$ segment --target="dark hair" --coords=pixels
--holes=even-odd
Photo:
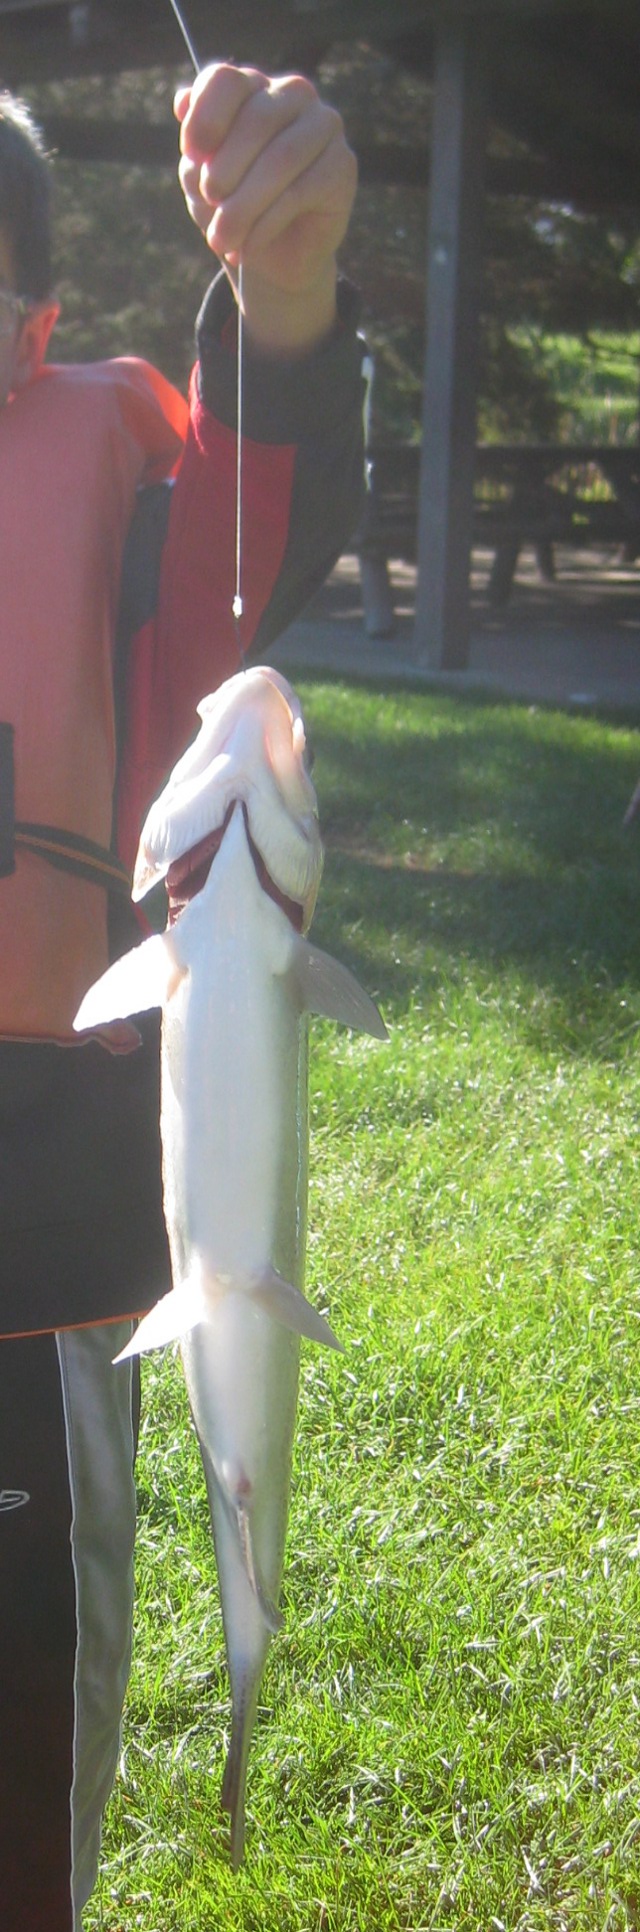
[[[50,170],[43,139],[26,105],[7,93],[0,93],[0,225],[11,250],[17,294],[37,301],[45,299],[51,290]]]

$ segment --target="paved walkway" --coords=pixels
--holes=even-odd
[[[479,689],[495,696],[583,708],[640,709],[640,569],[612,559],[612,552],[558,553],[556,582],[551,586],[540,581],[533,554],[525,554],[507,609],[499,614],[489,608],[485,593],[489,557],[475,554],[472,587],[472,633],[470,667],[464,672],[441,674],[427,671],[416,663],[413,639],[415,570],[399,562],[391,566],[397,626],[391,639],[369,639],[364,624],[356,558],[345,556],[301,620],[289,628],[271,654],[274,662],[299,675],[341,674],[378,683],[397,682],[467,691]]]

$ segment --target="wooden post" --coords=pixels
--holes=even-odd
[[[483,181],[486,119],[482,27],[478,20],[439,26],[437,39],[427,266],[427,336],[423,408],[423,434],[418,523],[418,579],[414,641],[417,660],[433,669],[459,669],[467,666],[469,651],[469,579],[472,532],[476,415],[477,333],[482,250]]]

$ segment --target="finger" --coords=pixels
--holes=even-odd
[[[247,265],[258,267],[270,249],[281,242],[286,246],[286,233],[298,226],[298,240],[296,244],[302,268],[306,252],[324,256],[340,247],[346,231],[357,180],[357,164],[350,150],[334,140],[323,151],[316,161],[284,191],[256,221],[238,249],[226,248],[224,252],[234,266],[240,258]],[[217,220],[215,216],[207,231],[207,239],[216,252],[221,252]]]
[[[236,190],[222,201],[214,217],[215,248],[224,254],[242,249],[255,226],[280,200],[285,193],[295,190],[297,181],[305,182],[309,172],[338,137],[343,148],[341,123],[331,110],[329,121],[326,112],[318,102],[318,112],[306,117],[304,131],[299,122],[281,132],[261,153]]]
[[[178,175],[190,216],[199,227],[206,231],[211,221],[212,216],[211,203],[205,202],[200,193],[200,183],[201,165],[199,161],[191,161],[188,157],[182,156],[179,163]]]
[[[222,143],[243,103],[254,93],[268,89],[268,78],[258,70],[250,68],[239,68],[226,64],[202,69],[191,90],[189,105],[181,126],[180,146],[183,153],[194,159],[199,156],[202,161],[210,157]]]
[[[173,102],[173,109],[174,115],[179,122],[183,121],[188,110],[192,89],[190,85],[184,85],[176,90]]]
[[[212,156],[203,172],[201,191],[214,203],[222,201],[236,190],[256,160],[260,159],[271,142],[286,128],[296,129],[291,136],[292,143],[304,139],[308,121],[313,125],[319,116],[333,114],[333,110],[324,107],[311,83],[298,76],[286,77],[280,82],[270,83],[267,89],[257,91],[246,100],[238,112],[223,143]]]

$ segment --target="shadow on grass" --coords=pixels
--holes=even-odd
[[[351,862],[335,860],[314,934],[326,948],[340,956],[383,1003],[404,1004],[434,995],[434,965],[447,984],[469,977],[473,962],[491,970],[497,978],[509,965],[519,968],[533,995],[544,991],[560,1004],[553,1022],[547,1009],[537,1017],[532,1003],[529,1030],[550,1045],[555,1031],[558,1045],[567,1044],[567,1030],[574,1044],[588,1052],[609,1051],[616,1035],[627,1036],[630,1016],[621,1007],[621,991],[640,986],[640,921],[636,886],[616,895],[607,881],[606,906],[593,907],[592,883],[580,880],[573,890],[518,877],[467,877],[444,869],[420,878],[399,866],[381,873],[362,860]],[[366,931],[389,930],[388,967],[381,944],[366,945]],[[344,914],[348,903],[350,917],[346,938]]]
[[[503,709],[421,698],[402,710],[410,728],[393,730],[393,715],[372,697],[356,735],[321,718],[313,732],[328,865],[316,930],[319,940],[342,955],[370,985],[373,954],[377,993],[398,1003],[433,988],[434,963],[448,979],[459,976],[474,963],[497,975],[514,965],[532,989],[543,990],[557,1002],[558,1037],[592,1052],[612,1034],[628,1031],[629,1017],[620,1006],[620,989],[640,986],[640,832],[622,830],[623,814],[640,769],[640,750],[631,731],[512,706]],[[542,1023],[549,1044],[549,1013]]]
[[[505,833],[515,825],[531,850],[554,863],[600,852],[627,864],[632,842],[623,838],[622,819],[631,792],[640,774],[640,741],[635,749],[630,731],[601,727],[557,713],[546,714],[509,705],[501,715],[480,705],[446,706],[453,725],[442,729],[443,704],[438,702],[440,730],[381,736],[373,729],[357,735],[320,728],[312,733],[324,790],[323,825],[328,834],[343,821],[373,824],[382,812],[397,822],[412,817],[434,838],[498,822]]]

